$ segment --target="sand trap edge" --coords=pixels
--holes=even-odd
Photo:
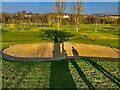
[[[24,57],[15,57],[4,53],[4,52],[2,51],[7,48],[4,48],[4,49],[3,48],[1,52],[0,50],[0,57],[3,59],[10,61],[23,62],[44,62],[49,61],[47,62],[52,61],[65,60],[70,60],[74,59],[72,60],[77,59],[86,59],[84,58],[89,59],[87,58],[91,59],[104,60],[109,60],[116,61],[120,61],[120,58],[109,58],[95,57],[90,57],[82,56],[76,57],[72,56],[68,57],[56,58],[36,58],[32,57],[34,58]],[[8,48],[10,47],[6,47]]]

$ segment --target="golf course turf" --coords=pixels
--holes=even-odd
[[[10,61],[3,59],[2,62],[2,88],[88,88],[92,90],[100,88],[120,88],[120,64],[119,60],[116,60],[112,59],[112,60],[84,58],[79,58],[81,59],[69,59],[57,61],[41,62],[20,62]],[[99,45],[106,46],[119,49],[119,45],[118,44],[119,40],[118,36],[119,32],[115,26],[113,29],[113,26],[108,24],[109,25],[100,25],[97,32],[94,32],[93,25],[91,24],[84,24],[83,26],[82,24],[78,32],[76,32],[68,25],[63,26],[64,29],[61,30],[66,31],[67,31],[71,32],[74,36],[69,39],[69,42],[89,44]],[[6,31],[3,31],[2,36],[2,48],[8,47],[8,46],[16,44],[23,44],[36,43],[47,42],[51,42],[51,40],[47,38],[42,39],[44,38],[41,37],[42,31],[47,30],[49,30],[44,27],[45,28],[38,28],[38,30],[11,30],[11,31],[6,29]],[[55,29],[55,26],[49,28],[54,29]]]

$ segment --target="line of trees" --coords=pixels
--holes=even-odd
[[[118,23],[118,19],[112,18],[108,16],[109,17],[102,16],[86,15],[82,15],[81,13],[83,10],[83,4],[82,0],[77,0],[71,4],[70,9],[72,13],[67,15],[71,16],[68,18],[63,18],[64,13],[65,15],[65,10],[67,6],[67,2],[66,4],[65,0],[55,0],[57,1],[52,3],[52,8],[53,12],[50,12],[46,14],[42,14],[29,12],[23,11],[12,14],[2,13],[2,23],[5,24],[15,24],[18,30],[21,30],[24,25],[26,30],[27,30],[32,27],[32,26],[37,25],[36,27],[42,26],[49,27],[53,25],[54,24],[58,25],[57,26],[57,30],[60,30],[61,29],[61,25],[65,25],[68,24],[73,26],[75,31],[78,31],[80,26],[80,24],[93,24],[91,23],[95,24],[95,31],[97,31],[97,28],[99,23],[102,24],[116,24]]]
[[[47,24],[49,25],[54,24],[57,22],[55,15],[57,14],[53,13],[49,12],[51,13],[46,14],[42,14],[36,13],[32,15],[29,17],[25,16],[27,17],[23,16],[24,17],[17,15],[17,13],[14,14],[2,13],[2,23],[10,24],[11,23],[15,23],[21,21],[19,22],[27,23],[29,21],[32,23]],[[96,17],[93,15],[81,15],[80,13],[79,17],[80,16],[79,20],[81,18],[80,22],[83,24],[90,24],[94,23],[96,18],[97,18],[99,19],[98,23],[103,24],[112,24],[117,23],[117,20],[119,19],[112,18],[108,16],[109,17],[101,16],[96,16]],[[69,19],[67,18],[62,18],[61,22],[63,23],[61,24],[68,24],[72,25],[74,23],[73,16],[72,14],[67,14],[71,16],[70,17]]]

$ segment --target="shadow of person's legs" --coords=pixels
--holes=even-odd
[[[87,78],[84,73],[78,65],[74,60],[70,60],[72,64],[75,68],[80,76],[83,80],[90,90],[95,90],[94,86],[92,84]]]
[[[68,60],[62,60],[58,61],[52,61],[51,64],[51,70],[50,83],[49,87],[52,88],[76,88],[76,85],[70,72],[68,65]]]
[[[86,57],[85,62],[89,63],[98,70],[104,75],[108,78],[120,88],[120,80],[114,76],[109,72],[101,66],[92,60],[87,58]]]

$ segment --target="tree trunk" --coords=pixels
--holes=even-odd
[[[79,26],[79,20],[80,19],[76,18],[76,26],[75,24],[76,28],[76,32],[78,32]]]
[[[76,28],[76,32],[78,32],[78,25]]]
[[[60,29],[60,15],[58,15],[58,20],[57,25],[59,31]]]
[[[97,32],[98,24],[96,22],[95,28],[95,32]]]

